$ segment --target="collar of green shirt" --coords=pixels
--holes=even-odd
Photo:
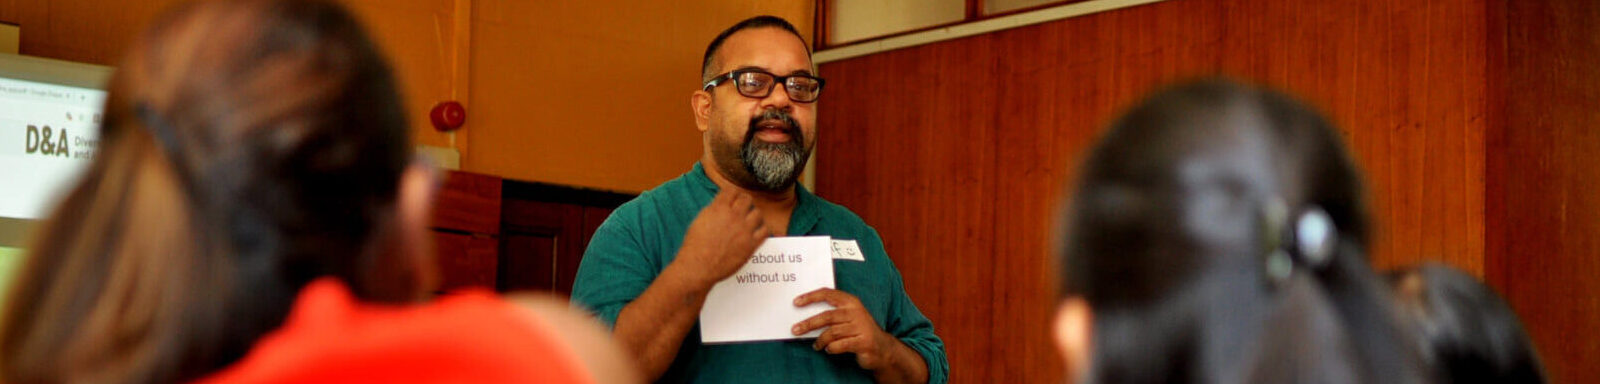
[[[795,184],[797,203],[795,209],[791,216],[787,236],[811,234],[820,219],[823,201],[798,183]],[[721,189],[710,180],[700,162],[695,162],[693,169],[688,173],[693,184],[710,192],[713,197]]]

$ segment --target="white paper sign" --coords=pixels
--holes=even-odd
[[[792,335],[791,328],[796,324],[810,317],[832,309],[831,305],[819,302],[802,307],[793,306],[794,298],[817,289],[834,287],[833,260],[831,256],[831,238],[826,236],[807,237],[776,237],[765,240],[748,261],[746,265],[733,275],[715,285],[710,291],[700,313],[701,339],[702,343],[721,343],[816,338],[822,330],[816,330],[801,336]]]
[[[832,255],[834,259],[839,259],[865,262],[864,256],[856,240],[832,240]]]

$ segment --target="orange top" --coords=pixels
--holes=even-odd
[[[298,383],[302,382],[373,383],[477,383],[481,382],[590,383],[594,381],[571,350],[556,337],[554,329],[540,319],[487,291],[475,290],[452,294],[431,304],[412,307],[380,306],[357,302],[345,285],[329,277],[309,283],[302,291],[283,327],[262,338],[244,359],[199,382],[203,383]]]

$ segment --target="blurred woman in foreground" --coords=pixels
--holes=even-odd
[[[426,306],[401,307],[424,300],[438,282],[427,225],[437,182],[431,169],[412,163],[405,116],[389,67],[349,12],[330,2],[315,0],[227,0],[193,2],[164,15],[134,45],[111,81],[100,147],[88,172],[42,228],[6,304],[0,336],[0,375],[9,383],[66,382],[146,383],[190,381],[233,367],[213,380],[255,382],[358,379],[465,382],[540,379],[549,382],[626,381],[631,371],[598,329],[554,300],[519,308],[484,292],[460,294]]]
[[[1054,329],[1070,370],[1082,381],[1097,383],[1426,383],[1426,373],[1381,281],[1366,260],[1368,220],[1359,176],[1331,125],[1304,106],[1278,93],[1217,81],[1182,85],[1157,93],[1116,121],[1087,159],[1063,221],[1062,300]]]

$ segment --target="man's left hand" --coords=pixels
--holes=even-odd
[[[829,288],[824,288],[801,295],[794,300],[797,307],[819,302],[826,302],[833,305],[835,309],[821,313],[796,324],[792,329],[793,335],[801,335],[819,328],[827,327],[814,343],[814,349],[823,350],[830,354],[854,353],[858,364],[864,369],[875,371],[888,365],[893,350],[900,343],[897,339],[882,330],[860,302],[858,298],[846,292]]]

